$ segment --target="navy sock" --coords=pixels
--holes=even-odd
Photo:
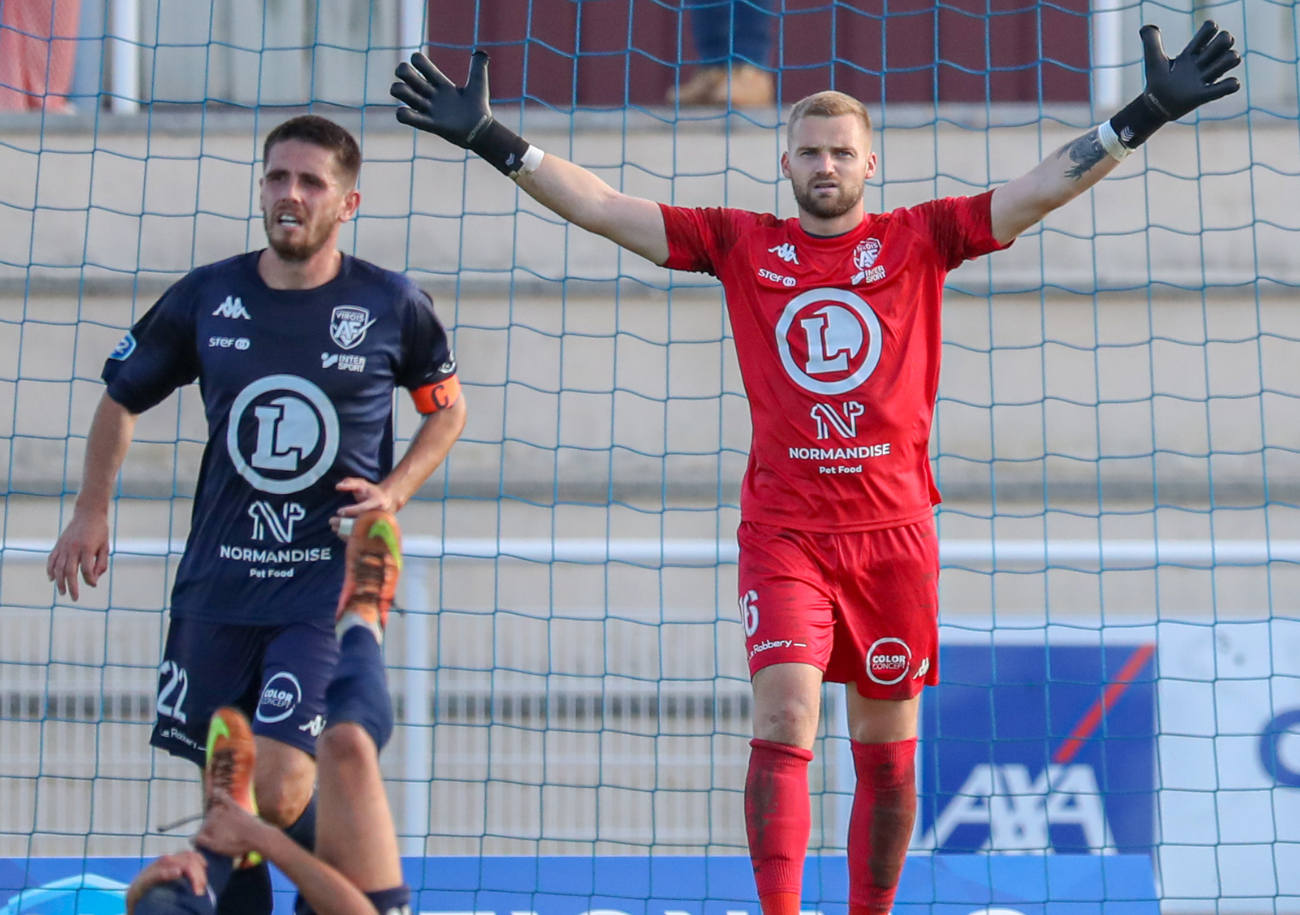
[[[218,894],[215,915],[271,915],[274,903],[269,869],[267,863],[263,862],[253,867],[234,871],[223,889]]]
[[[212,915],[215,910],[212,897],[207,894],[196,894],[188,879],[181,879],[157,885],[148,890],[135,905],[134,910],[135,915]]]
[[[365,894],[381,915],[410,915],[411,889],[405,884],[399,887],[373,892],[369,892]]]
[[[382,749],[390,738],[394,725],[391,699],[388,692],[382,654],[373,634],[363,626],[353,626],[345,632],[341,641],[341,651],[334,677],[326,691],[326,715],[329,727],[346,721],[358,724],[372,737],[378,750]]]
[[[364,893],[380,915],[412,915],[409,906],[412,894],[408,885],[401,886],[379,891]],[[294,915],[316,915],[315,910],[311,908],[300,894],[295,901]]]
[[[314,851],[316,824],[316,796],[314,792],[311,798],[298,819],[282,831],[303,848],[309,851]]]
[[[207,862],[208,893],[196,894],[190,881],[185,878],[158,885],[150,889],[136,904],[134,911],[137,915],[214,915],[216,897],[227,884],[233,869],[233,859],[216,855],[208,851],[200,849]]]

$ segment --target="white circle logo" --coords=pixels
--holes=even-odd
[[[271,677],[267,682],[261,694],[256,712],[256,719],[264,723],[275,723],[288,719],[293,713],[302,697],[302,690],[299,680],[291,673],[282,671]]]
[[[250,384],[237,396],[231,407],[226,438],[229,456],[237,472],[257,490],[275,494],[289,494],[305,489],[319,480],[331,467],[338,453],[340,438],[338,417],[327,395],[310,381],[294,375],[266,376]]]
[[[876,640],[867,651],[866,662],[866,672],[872,681],[881,685],[894,685],[900,682],[907,676],[912,655],[910,648],[902,639],[887,637]]]
[[[832,395],[845,393],[858,387],[873,373],[879,361],[881,350],[881,328],[876,314],[861,297],[847,290],[826,288],[809,290],[795,297],[787,304],[775,328],[776,340],[782,364],[790,377],[803,388],[815,394]]]

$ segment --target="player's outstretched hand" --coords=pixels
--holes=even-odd
[[[96,513],[75,513],[47,559],[47,578],[56,584],[59,595],[69,594],[74,602],[80,595],[77,578],[79,570],[87,586],[94,587],[107,569],[109,550],[109,535],[107,518]]]
[[[437,135],[462,148],[470,149],[475,139],[493,121],[490,109],[487,69],[488,57],[487,52],[477,51],[471,57],[469,77],[465,87],[458,87],[450,80],[422,53],[413,54],[409,63],[403,62],[398,65],[396,74],[400,81],[391,85],[390,94],[406,106],[397,110],[396,117],[402,123]]]
[[[1140,31],[1145,53],[1146,95],[1156,109],[1171,122],[1204,104],[1240,90],[1240,81],[1234,77],[1220,78],[1241,63],[1241,56],[1233,50],[1234,38],[1229,32],[1222,30],[1212,21],[1206,21],[1179,55],[1171,61],[1164,50],[1160,29],[1156,25],[1146,24]]]

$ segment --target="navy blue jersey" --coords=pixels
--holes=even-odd
[[[332,619],[342,582],[344,543],[329,527],[329,518],[355,497],[335,491],[335,484],[350,475],[380,482],[393,465],[393,390],[398,385],[416,392],[453,376],[457,366],[429,297],[403,276],[345,255],[337,278],[310,291],[269,289],[257,272],[258,251],[197,269],[178,282],[139,320],[107,360],[103,372],[110,397],[134,414],[151,408],[180,386],[199,380],[209,431],[196,491],[191,531],[172,594],[172,615],[241,624],[271,624]]]

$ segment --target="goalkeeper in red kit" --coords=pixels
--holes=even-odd
[[[857,784],[848,837],[850,915],[883,915],[892,906],[916,814],[915,757],[920,691],[938,681],[937,626],[938,551],[932,507],[939,501],[928,460],[928,443],[939,377],[941,293],[946,274],[965,260],[1006,248],[1024,231],[1101,180],[1161,125],[1240,88],[1226,73],[1241,62],[1230,35],[1207,21],[1177,58],[1166,56],[1157,27],[1144,26],[1146,90],[1118,114],[1060,148],[1023,176],[983,194],[931,201],[881,214],[864,212],[863,185],[877,170],[868,113],[861,103],[839,92],[820,92],[795,104],[789,118],[782,172],[791,182],[800,215],[790,219],[732,209],[691,209],[668,206],[619,193],[589,171],[530,145],[490,116],[486,54],[473,55],[467,85],[458,88],[421,54],[397,69],[398,120],[475,152],[560,216],[667,268],[712,273],[722,282],[752,416],[753,440],[741,495],[739,595],[754,697],[752,749],[745,791],[746,825],[763,915],[797,915],[811,818],[808,780],[823,681],[844,683]]]

